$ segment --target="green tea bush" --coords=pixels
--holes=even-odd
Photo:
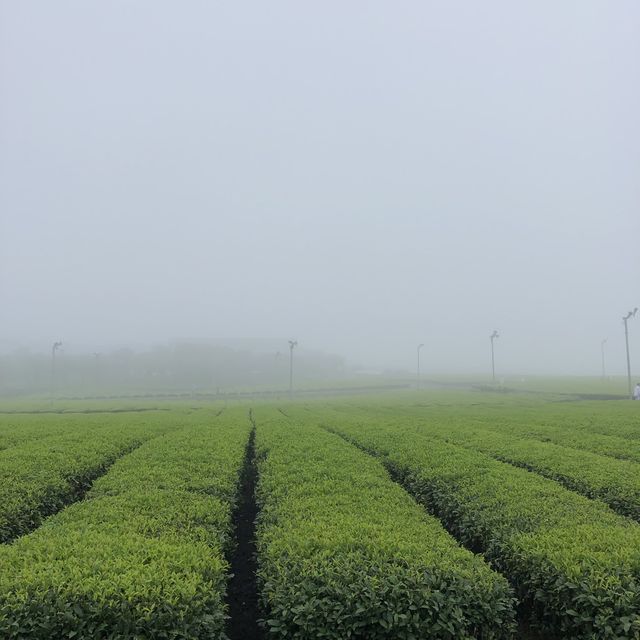
[[[119,461],[95,485],[86,498],[47,520],[36,532],[0,549],[0,637],[9,640],[42,640],[54,638],[75,638],[79,640],[140,638],[197,640],[224,639],[225,608],[224,597],[228,568],[225,556],[231,542],[231,518],[250,425],[231,421],[187,426],[149,441]]]
[[[405,415],[395,414],[395,424],[400,424],[404,427],[420,425],[425,432],[434,435],[453,436],[491,431],[505,437],[512,437],[551,443],[564,447],[620,459],[640,462],[640,441],[611,434],[596,433],[588,425],[578,425],[559,416],[554,423],[535,422],[524,418],[514,409],[502,413],[500,418],[481,416],[448,416],[446,420],[441,416],[430,416],[411,410]],[[609,425],[612,432],[614,425]]]
[[[46,516],[55,513],[87,491],[93,480],[103,473],[114,461],[150,438],[163,432],[167,426],[147,422],[128,424],[119,417],[97,428],[73,429],[0,451],[0,542],[7,542],[36,528]]]
[[[578,429],[575,425],[567,424],[560,418],[555,424],[533,424],[527,423],[521,424],[512,419],[505,423],[483,422],[482,427],[492,430],[559,445],[575,449],[587,451],[619,459],[640,462],[640,441],[626,438],[612,434],[602,434],[593,432],[584,428]]]
[[[86,425],[83,421],[79,421],[76,416],[71,417],[62,415],[50,414],[46,416],[26,414],[18,414],[16,415],[0,415],[0,451],[12,447],[43,438],[70,432],[76,430],[86,430]]]
[[[604,504],[578,495],[549,480],[470,450],[426,436],[419,431],[397,430],[387,425],[362,425],[344,418],[329,427],[360,446],[378,454],[418,500],[439,517],[448,529],[467,546],[484,553],[515,585],[519,597],[534,622],[554,637],[589,639],[639,639],[640,633],[640,526],[615,514]]]
[[[267,613],[266,625],[271,637],[304,640],[328,639],[413,640],[433,638],[451,640],[512,638],[514,628],[513,597],[509,585],[480,558],[459,547],[435,518],[428,516],[403,489],[393,482],[378,462],[336,436],[313,427],[258,417],[257,448],[259,479],[257,495],[260,512],[257,531],[259,574],[262,601]]]
[[[627,460],[619,460],[585,451],[580,451],[564,446],[482,429],[461,426],[454,430],[450,430],[445,437],[448,441],[485,453],[497,459],[535,472],[545,477],[556,480],[568,488],[591,498],[599,499],[608,504],[613,510],[636,520],[640,520],[640,468],[637,463]],[[423,428],[427,435],[433,433],[433,429],[427,425]]]
[[[459,420],[444,422],[436,420],[421,420],[411,415],[396,424],[376,420],[376,424],[387,424],[396,434],[417,432],[429,437],[435,437],[470,449],[479,451],[499,460],[524,468],[559,482],[568,488],[590,498],[599,499],[606,503],[616,512],[640,521],[640,469],[636,463],[630,460],[613,459],[609,456],[548,442],[525,436],[516,428],[504,427],[492,429],[478,423]],[[558,426],[556,430],[562,433],[562,427]]]

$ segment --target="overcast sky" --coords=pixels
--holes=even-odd
[[[609,371],[625,372],[623,314],[640,304],[640,8],[637,0],[425,1],[240,2],[132,0],[0,0],[0,352],[22,345],[44,350],[56,339],[77,350],[120,344],[143,345],[178,338],[297,338],[301,345],[344,355],[352,363],[413,368],[419,342],[425,371],[483,371],[489,366],[489,334],[497,328],[496,363],[500,372],[600,373],[600,344],[605,337]],[[640,313],[629,325],[635,370],[640,373]]]

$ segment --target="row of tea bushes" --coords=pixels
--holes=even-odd
[[[587,443],[593,436],[595,444],[600,436],[607,436],[616,441],[627,441],[637,451],[639,436],[634,404],[630,403],[606,403],[568,403],[560,409],[555,409],[548,403],[542,405],[534,411],[521,411],[516,407],[505,411],[501,409],[491,415],[487,414],[478,417],[489,424],[494,424],[500,428],[505,427],[559,434],[563,433],[583,437]]]
[[[0,542],[5,543],[37,528],[45,517],[54,513],[83,495],[95,479],[103,473],[118,458],[137,447],[143,442],[172,428],[173,424],[165,420],[150,420],[130,422],[121,416],[113,416],[91,428],[88,423],[84,429],[74,425],[67,430],[57,434],[31,441],[0,451]]]
[[[397,402],[382,408],[363,405],[357,407],[344,403],[334,405],[330,410],[357,414],[363,419],[367,416],[374,420],[385,419],[396,424],[422,424],[432,433],[454,433],[461,429],[479,428],[546,442],[616,458],[640,462],[640,433],[637,424],[637,410],[627,417],[630,409],[635,409],[632,403],[600,403],[596,406],[589,406],[593,415],[585,416],[584,411],[572,404],[563,404],[563,411],[549,409],[548,404],[536,404],[535,409],[502,405],[497,408],[477,406],[470,407],[456,406],[454,411],[450,406],[443,407],[436,404],[409,404],[398,406]],[[323,407],[323,413],[327,413],[327,407]]]
[[[593,448],[605,447],[603,440],[619,441],[616,451],[621,454],[624,442],[631,456],[638,442],[583,432],[571,432],[562,428],[562,424],[549,428],[549,433],[557,433],[557,439],[565,441],[565,445],[542,441],[534,437],[527,437],[527,427],[516,423],[512,425],[502,424],[492,427],[477,420],[454,418],[443,420],[408,410],[405,417],[398,412],[394,419],[372,415],[367,424],[386,424],[398,434],[419,432],[485,453],[499,460],[522,467],[559,482],[568,488],[591,498],[600,499],[620,514],[640,521],[640,467],[632,460],[617,459],[586,449],[591,441]],[[576,449],[571,445],[583,440],[582,450]],[[609,451],[615,447],[609,442]]]
[[[79,640],[138,638],[171,639],[224,639],[225,608],[224,599],[228,569],[225,557],[232,535],[231,517],[250,428],[247,420],[232,419],[187,426],[149,441],[119,461],[97,482],[86,498],[47,520],[36,532],[0,549],[0,637],[10,640],[48,640],[52,638],[75,638]]]
[[[595,432],[587,428],[578,428],[565,423],[561,420],[553,424],[519,422],[511,419],[499,421],[485,419],[466,424],[486,429],[521,437],[528,438],[620,459],[640,462],[640,440],[631,439],[612,434],[604,434]]]
[[[69,413],[32,413],[0,414],[0,451],[46,438],[57,437],[71,437],[75,434],[93,432],[116,425],[125,424],[132,428],[137,428],[152,422],[157,426],[169,419],[166,411],[135,411],[119,410],[115,412]],[[182,415],[186,415],[183,410]]]
[[[77,416],[68,416],[53,414],[44,415],[30,414],[18,414],[14,415],[0,415],[0,451],[32,441],[65,433],[75,430],[86,430],[85,420],[79,421]]]
[[[450,424],[452,429],[461,423],[541,439],[547,439],[558,444],[620,458],[640,461],[640,430],[638,430],[637,409],[633,402],[594,402],[566,403],[550,402],[546,399],[520,395],[495,397],[477,393],[461,394],[457,391],[449,392],[449,399],[430,393],[424,396],[408,395],[401,400],[393,397],[377,404],[350,399],[331,403],[329,410],[358,416],[364,419],[367,415],[376,420],[382,418],[396,421],[417,420],[439,425]],[[325,405],[322,409],[323,414],[329,408]]]
[[[485,453],[499,460],[516,465],[557,481],[572,490],[591,498],[599,499],[621,514],[640,521],[640,465],[630,460],[619,460],[586,451],[581,451],[547,442],[514,436],[508,433],[460,425],[442,434],[427,423],[423,428],[426,434],[444,437],[447,441]]]
[[[604,639],[638,638],[640,634],[640,527],[635,523],[615,514],[605,505],[576,494],[547,479],[493,459],[481,453],[425,436],[420,430],[398,432],[394,427],[350,422],[345,415],[338,423],[327,419],[327,426],[362,447],[379,455],[418,500],[438,516],[449,530],[468,547],[481,551],[510,579],[534,623],[549,632],[563,638]]]
[[[406,640],[436,638],[440,640],[493,639],[512,637],[514,623],[513,594],[506,580],[491,570],[482,559],[461,548],[434,518],[430,516],[400,487],[392,481],[381,464],[337,436],[303,423],[274,417],[265,409],[257,419],[256,446],[259,476],[257,498],[260,511],[257,529],[259,584],[270,637],[303,640],[327,639]]]

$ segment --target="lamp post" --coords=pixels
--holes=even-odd
[[[62,346],[62,341],[57,341],[53,343],[52,348],[51,373],[51,391],[52,399],[54,394],[55,388],[55,375],[56,371],[55,366],[55,358],[57,350]]]
[[[495,370],[494,347],[494,340],[499,337],[497,330],[494,330],[490,337],[491,347],[491,353],[492,375],[492,380],[495,384]]]
[[[417,382],[416,387],[418,391],[420,388],[420,352],[424,345],[425,344],[421,343],[417,346]]]
[[[602,380],[606,380],[605,358],[605,345],[607,341],[607,339],[603,339],[601,342],[601,354],[602,376]]]
[[[628,392],[630,399],[632,396],[631,369],[630,364],[629,344],[628,337],[628,320],[636,315],[638,308],[636,307],[631,311],[630,311],[622,318],[624,323],[625,333],[626,354],[627,366],[628,388]]]
[[[297,341],[289,340],[290,358],[290,371],[289,390],[289,394],[291,398],[293,395],[293,350],[298,345]]]

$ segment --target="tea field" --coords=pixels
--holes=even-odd
[[[68,404],[64,412],[0,413],[0,637],[8,639],[202,639],[363,640],[640,639],[640,403],[625,401],[589,401],[538,394],[427,390],[375,395],[226,402],[189,401],[118,407],[117,399],[89,410],[84,403]]]

